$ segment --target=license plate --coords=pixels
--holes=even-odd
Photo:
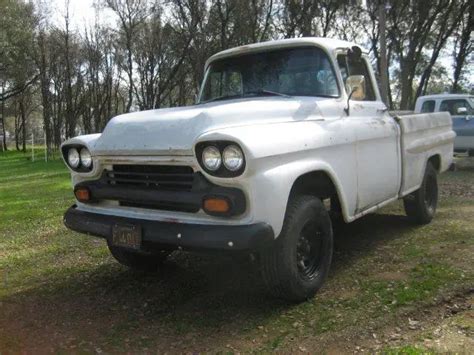
[[[121,225],[115,224],[112,229],[112,244],[115,246],[124,247],[133,249],[137,249],[137,250],[141,248],[141,230],[140,226],[134,225]]]

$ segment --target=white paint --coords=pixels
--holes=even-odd
[[[239,225],[261,222],[271,224],[276,236],[280,233],[291,188],[297,177],[312,171],[322,171],[328,174],[336,186],[345,220],[350,222],[416,189],[421,183],[427,160],[434,155],[439,155],[442,172],[448,168],[452,160],[453,141],[454,135],[449,117],[444,113],[393,117],[388,113],[375,87],[377,101],[350,101],[350,117],[344,112],[347,102],[347,95],[344,91],[339,98],[297,97],[271,97],[236,99],[186,107],[153,110],[122,115],[111,120],[102,135],[92,135],[77,137],[66,142],[86,144],[93,156],[95,166],[92,172],[85,174],[72,173],[74,184],[84,180],[96,179],[104,169],[114,163],[187,165],[200,172],[215,185],[238,187],[246,194],[247,210],[242,216],[228,218],[214,217],[201,212],[193,213],[162,211],[125,207],[109,201],[92,205],[78,204],[79,209],[92,212],[133,218],[201,224]],[[230,140],[240,145],[246,157],[246,169],[242,175],[234,178],[221,178],[210,176],[200,168],[194,152],[196,143],[210,140]],[[209,61],[226,56],[284,46],[314,45],[323,48],[329,55],[334,64],[338,50],[356,45],[348,42],[306,38],[271,42],[228,50],[211,57]],[[343,89],[341,73],[337,72],[338,85]]]

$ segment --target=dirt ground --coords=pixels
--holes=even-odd
[[[440,203],[435,220],[427,226],[415,226],[405,218],[400,202],[348,225],[335,225],[335,252],[332,270],[327,283],[314,299],[298,305],[284,303],[265,294],[256,264],[246,256],[208,255],[178,252],[173,254],[158,274],[135,273],[119,265],[110,257],[103,241],[68,231],[61,223],[61,213],[72,202],[67,175],[59,164],[56,171],[51,172],[51,167],[38,165],[33,172],[19,160],[12,159],[14,179],[0,173],[0,212],[5,213],[0,219],[0,353],[35,353],[66,352],[191,353],[204,352],[245,353],[249,352],[314,353],[338,354],[343,353],[474,353],[474,159],[462,157],[457,159],[458,169],[440,177]],[[16,182],[19,171],[37,182],[30,187]],[[50,200],[46,202],[40,193],[47,189]]]

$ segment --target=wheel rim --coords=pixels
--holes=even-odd
[[[315,223],[307,222],[301,230],[297,245],[296,254],[296,259],[299,275],[305,279],[313,279],[319,275],[322,259],[322,253],[323,235],[322,231]]]
[[[429,175],[428,175],[425,183],[424,200],[425,205],[430,212],[431,212],[435,209],[436,205],[436,181],[434,177]]]

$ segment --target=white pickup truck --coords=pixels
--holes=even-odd
[[[419,223],[429,223],[434,216],[438,200],[437,174],[446,171],[452,162],[454,133],[449,112],[392,116],[381,100],[366,52],[354,43],[324,38],[301,38],[248,45],[223,51],[209,58],[205,67],[205,75],[197,103],[187,107],[161,109],[126,114],[113,118],[101,134],[78,136],[62,144],[63,157],[71,172],[76,202],[64,215],[65,225],[73,230],[105,238],[112,255],[121,263],[135,269],[153,270],[174,250],[246,251],[253,254],[259,262],[264,281],[273,295],[294,301],[302,301],[313,296],[327,278],[333,251],[332,214],[339,214],[347,224],[397,199],[403,199],[407,216]]]

